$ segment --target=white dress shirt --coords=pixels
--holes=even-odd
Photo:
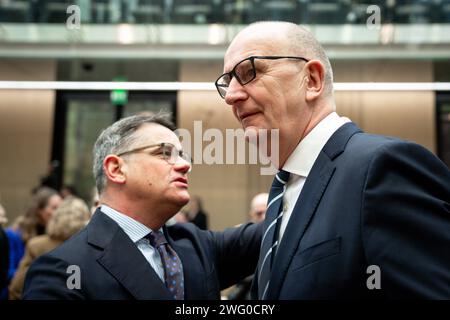
[[[128,236],[141,252],[162,281],[164,284],[164,271],[161,258],[158,251],[152,246],[150,244],[148,239],[144,238],[145,236],[154,231],[149,228],[141,223],[128,216],[121,213],[113,209],[106,205],[101,205],[101,211],[116,222],[120,227]],[[162,229],[159,230],[162,232]]]
[[[341,126],[350,121],[348,118],[339,116],[335,111],[322,120],[304,137],[291,154],[283,166],[282,170],[290,172],[290,176],[286,186],[286,190],[283,199],[283,215],[279,233],[279,243],[281,241],[293,210],[297,200],[300,195],[304,184],[315,162],[321,151],[329,139]]]

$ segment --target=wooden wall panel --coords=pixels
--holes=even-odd
[[[364,130],[368,132],[398,137],[419,143],[426,147],[432,152],[436,152],[435,96],[434,92],[423,91],[389,92],[341,92],[335,92],[337,110],[340,114],[348,116]],[[432,63],[427,61],[420,62],[416,61],[371,61],[359,62],[341,61],[334,64],[335,82],[433,82],[433,76]]]
[[[37,185],[41,176],[46,173],[50,157],[53,128],[53,115],[55,94],[54,90],[0,90],[0,148],[1,152],[0,163],[0,202],[5,206],[10,223],[17,216],[23,213],[29,203],[31,189]],[[24,60],[1,60],[0,65],[0,80],[55,80],[55,62],[47,61],[32,62]]]

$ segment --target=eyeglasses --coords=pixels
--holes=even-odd
[[[148,145],[140,147],[123,152],[117,154],[117,156],[122,156],[130,153],[139,152],[145,149],[156,147],[160,147],[155,151],[150,154],[154,156],[159,156],[170,164],[173,165],[176,163],[179,157],[186,161],[190,166],[189,172],[192,168],[192,160],[189,154],[182,150],[177,149],[173,144],[164,142],[162,143]]]
[[[255,59],[265,59],[270,60],[287,59],[291,59],[302,60],[306,62],[310,62],[306,58],[294,56],[251,56],[237,63],[231,71],[222,75],[215,81],[215,85],[221,97],[225,99],[226,94],[231,80],[235,77],[238,82],[243,86],[247,84],[256,78]]]

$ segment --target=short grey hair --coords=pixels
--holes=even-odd
[[[110,154],[116,154],[127,151],[135,142],[137,138],[134,133],[144,124],[158,124],[167,128],[175,132],[176,127],[170,120],[172,114],[159,112],[158,114],[140,114],[124,118],[116,122],[101,132],[93,148],[93,173],[99,195],[103,192],[106,186],[106,178],[103,167],[103,160]]]
[[[289,42],[292,44],[292,51],[301,54],[305,55],[309,59],[316,59],[320,61],[324,65],[325,71],[324,79],[325,83],[325,94],[327,95],[332,94],[333,90],[333,73],[330,61],[324,49],[311,32],[305,28],[297,25],[291,29],[292,33],[290,32],[288,37],[292,37],[293,41]]]

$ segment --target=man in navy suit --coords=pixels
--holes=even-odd
[[[24,290],[24,299],[220,299],[220,289],[228,287],[252,273],[257,264],[262,233],[262,226],[249,224],[219,232],[203,231],[191,224],[183,224],[165,227],[165,222],[181,209],[189,200],[187,175],[191,168],[191,157],[183,151],[179,140],[173,131],[173,125],[160,115],[150,116],[139,115],[122,119],[103,131],[94,146],[94,174],[100,197],[101,206],[95,213],[86,228],[53,251],[39,258],[31,267],[27,274]]]
[[[279,129],[279,154],[269,153],[280,171],[274,180],[269,199],[261,252],[252,289],[253,297],[260,299],[316,299],[417,298],[450,299],[450,173],[447,167],[429,151],[419,145],[397,139],[364,133],[348,119],[341,117],[335,112],[332,69],[324,50],[310,32],[296,25],[282,22],[254,23],[240,32],[231,43],[224,57],[224,74],[216,80],[217,90],[241,123],[247,136],[257,135],[260,129]]]

